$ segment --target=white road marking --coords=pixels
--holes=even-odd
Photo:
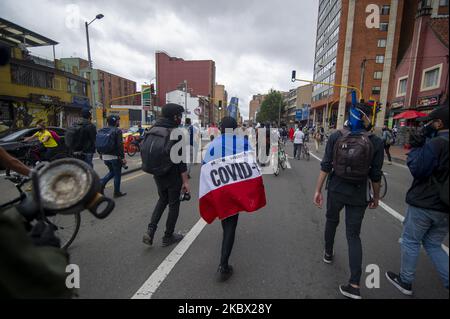
[[[379,206],[381,207],[387,212],[402,223],[404,222],[405,217],[383,202],[381,201],[379,201]],[[446,245],[442,244],[442,247],[445,252],[449,255],[449,249]],[[310,152],[310,155],[317,159],[318,161],[322,161],[322,159],[316,156]],[[400,167],[400,164],[396,164],[399,165]]]
[[[182,241],[178,244],[153,273],[142,286],[134,295],[131,299],[151,299],[153,295],[177,263],[182,257],[191,245],[201,232],[207,223],[202,219],[200,219],[189,232]]]

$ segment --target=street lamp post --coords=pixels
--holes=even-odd
[[[97,116],[96,109],[97,105],[96,105],[94,89],[93,76],[92,60],[91,57],[90,46],[89,33],[88,28],[91,23],[98,19],[102,19],[104,16],[103,14],[99,14],[90,22],[85,22],[86,35],[87,43],[88,59],[89,67],[91,94],[91,104],[94,110],[92,115],[95,122],[97,122]]]

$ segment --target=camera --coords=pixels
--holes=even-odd
[[[180,196],[180,201],[188,201],[192,198],[191,197],[190,193],[181,193]]]

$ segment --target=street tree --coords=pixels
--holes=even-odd
[[[280,111],[281,106],[281,115],[283,114],[286,106],[285,102],[283,101],[283,97],[281,92],[274,90],[270,90],[261,105],[260,111],[257,113],[256,121],[260,123],[269,122],[274,122],[278,123]]]

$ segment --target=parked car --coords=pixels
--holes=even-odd
[[[38,128],[25,128],[27,129],[22,129],[9,134],[0,139],[0,146],[4,148],[8,153],[17,158],[23,159],[27,153],[28,150],[33,143],[24,143],[23,140],[27,137],[34,135],[38,130]],[[66,129],[58,127],[49,127],[46,129],[55,131],[61,138],[58,148],[59,146],[61,153],[65,153],[66,149],[64,139]]]

